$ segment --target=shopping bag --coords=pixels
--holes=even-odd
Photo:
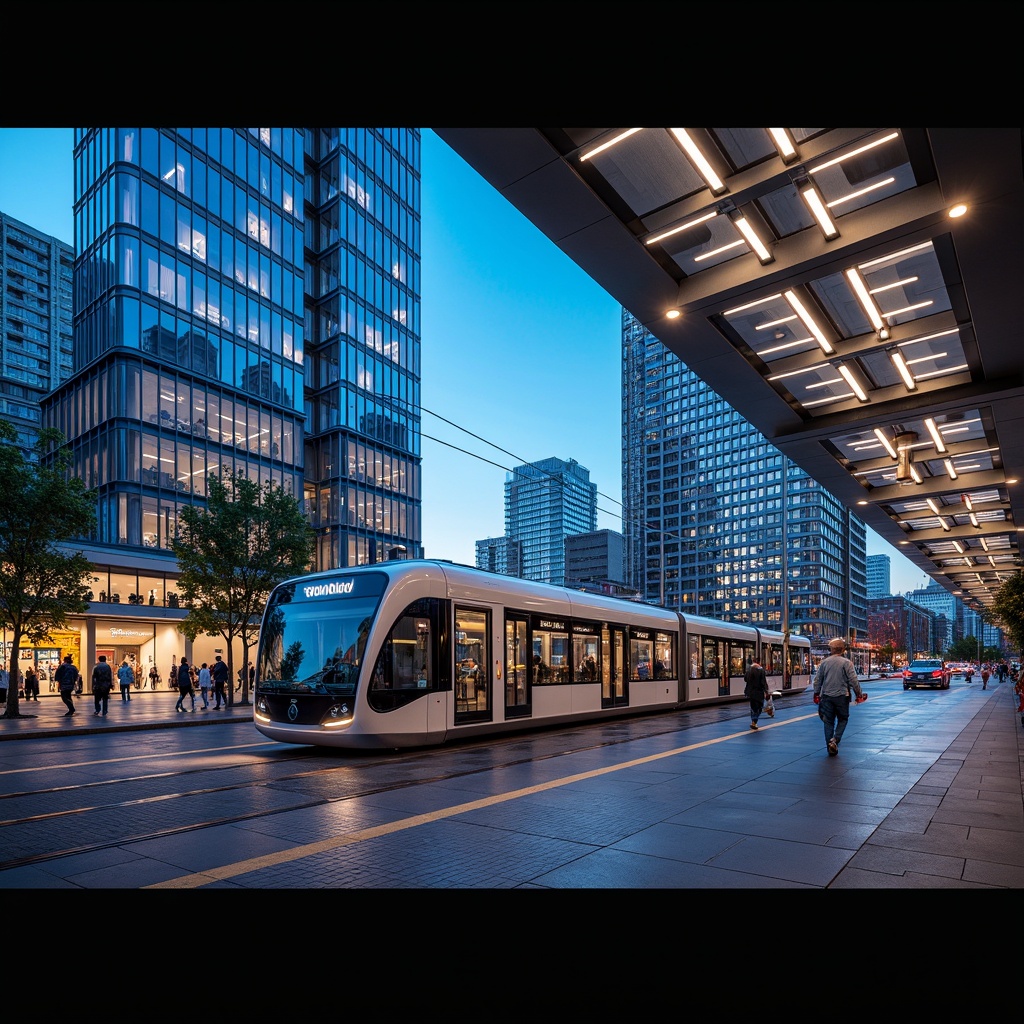
[[[767,713],[768,717],[773,718],[775,714],[775,708],[773,699],[770,695],[765,705],[765,712]]]

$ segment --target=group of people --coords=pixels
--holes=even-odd
[[[829,655],[819,663],[813,678],[813,700],[824,728],[825,744],[828,756],[836,756],[849,719],[851,702],[861,703],[868,698],[862,688],[852,661],[845,656],[847,644],[843,638],[837,637],[829,642]],[[762,665],[754,658],[745,675],[745,692],[750,704],[750,728],[757,731],[759,718],[771,696],[765,671]]]
[[[218,710],[228,705],[228,685],[229,673],[228,666],[218,653],[211,667],[204,661],[198,670],[189,665],[186,657],[182,657],[179,666],[172,665],[172,679],[176,680],[179,696],[175,706],[176,712],[196,711],[196,686],[198,686],[202,703],[202,709],[206,710],[210,706],[209,697],[212,688],[215,702],[214,709]],[[191,705],[189,709],[185,709],[184,702],[186,698],[190,699]]]

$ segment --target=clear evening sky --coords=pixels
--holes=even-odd
[[[546,458],[574,459],[587,470],[598,491],[598,527],[621,531],[620,306],[430,130],[422,130],[422,461],[423,537],[425,555],[473,565],[476,540],[504,534],[504,477],[513,466]],[[0,128],[0,211],[69,244],[73,242],[72,128]],[[868,529],[868,553],[891,555],[893,594],[915,589],[928,583],[924,572]]]

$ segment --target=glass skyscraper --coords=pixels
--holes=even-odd
[[[100,629],[112,603],[174,609],[175,560],[169,548],[181,507],[204,501],[211,475],[240,472],[259,483],[273,481],[302,502],[317,535],[316,569],[378,562],[401,548],[412,558],[421,553],[419,368],[420,134],[417,128],[94,128],[75,130],[74,359],[72,376],[43,400],[42,421],[64,432],[76,475],[98,494],[98,524],[82,547],[97,569],[87,629]]]
[[[0,398],[0,414],[15,426],[19,445],[27,455],[32,455],[40,424],[40,401],[45,394],[72,374],[72,281],[74,253],[70,246],[0,212]]]
[[[626,583],[639,591],[645,600],[707,617],[802,633],[819,642],[836,635],[863,637],[867,627],[866,592],[866,532],[864,524],[783,455],[624,309],[622,316],[623,375],[622,382],[623,493]],[[783,573],[788,581],[788,624],[783,613]]]

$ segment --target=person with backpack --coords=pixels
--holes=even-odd
[[[72,656],[68,653],[54,673],[54,677],[58,685],[60,698],[68,709],[65,714],[65,718],[74,715],[76,710],[73,698],[79,678],[79,673],[72,661]]]
[[[106,716],[108,712],[108,699],[113,686],[113,673],[106,659],[106,655],[100,655],[97,663],[92,672],[92,686],[94,698],[94,714]]]
[[[192,682],[190,668],[187,659],[183,655],[177,670],[177,680],[179,695],[175,710],[179,712],[186,712],[183,702],[186,697],[191,697],[191,711],[195,713],[195,692]]]
[[[214,688],[215,710],[219,710],[223,704],[226,709],[228,702],[228,695],[227,691],[229,676],[228,666],[222,659],[221,655],[217,653],[211,673]]]

